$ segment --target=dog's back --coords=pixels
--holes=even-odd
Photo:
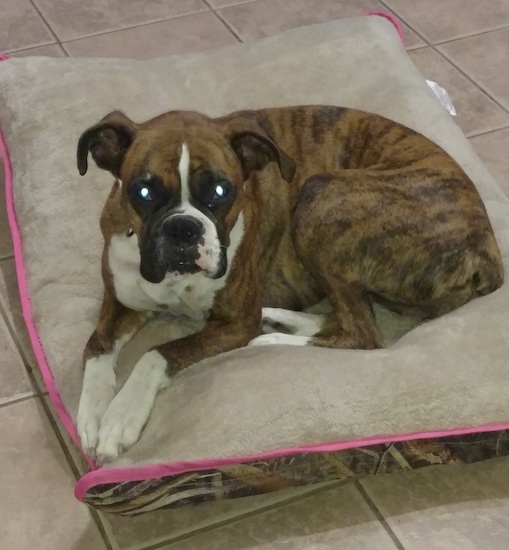
[[[295,177],[290,184],[282,180],[276,167],[269,166],[254,176],[263,215],[260,226],[263,254],[261,265],[264,275],[266,305],[296,309],[306,308],[324,297],[310,264],[304,271],[302,265],[328,260],[333,243],[341,247],[342,271],[352,283],[363,280],[373,294],[395,309],[419,311],[427,316],[434,316],[459,306],[475,295],[484,295],[496,290],[503,282],[503,263],[484,204],[474,184],[457,162],[435,143],[417,132],[378,115],[338,107],[304,106],[245,112],[242,116],[253,117],[283,151],[291,151],[297,162]],[[309,250],[313,250],[313,262],[308,261]]]

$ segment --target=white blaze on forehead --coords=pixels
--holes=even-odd
[[[189,150],[187,144],[183,142],[182,147],[181,156],[179,162],[178,169],[180,178],[181,186],[181,203],[189,203],[189,180],[190,158]]]

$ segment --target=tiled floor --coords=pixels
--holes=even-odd
[[[408,550],[433,549],[505,550],[509,544],[509,460],[502,459],[465,468],[452,466],[364,480],[360,484],[332,485],[309,494],[295,493],[169,512],[158,512],[138,518],[98,517],[73,499],[73,482],[84,465],[68,445],[48,407],[23,326],[15,285],[12,249],[6,225],[2,192],[0,196],[0,463],[0,549],[81,550],[162,548],[223,550],[285,548]],[[148,57],[161,54],[206,49],[272,34],[287,28],[358,14],[369,9],[392,9],[405,23],[410,55],[426,77],[437,81],[450,92],[459,114],[460,125],[503,188],[509,193],[509,70],[509,0],[411,0],[144,0],[0,0],[0,50],[18,55],[84,55]]]

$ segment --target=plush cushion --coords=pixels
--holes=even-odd
[[[85,177],[78,176],[75,161],[79,133],[113,109],[121,109],[138,122],[170,109],[193,109],[215,116],[239,109],[304,104],[326,104],[357,108],[380,114],[411,127],[437,142],[461,164],[476,184],[485,203],[506,263],[509,252],[509,203],[456,125],[406,54],[393,25],[383,18],[363,16],[289,31],[275,37],[198,54],[179,55],[150,60],[21,58],[0,62],[0,121],[12,172],[7,161],[7,199],[24,314],[39,364],[53,404],[66,428],[76,442],[74,423],[82,380],[81,353],[97,319],[102,292],[100,272],[101,237],[97,220],[112,183],[111,176],[92,166]],[[159,399],[140,441],[116,461],[101,469],[95,467],[78,482],[77,497],[100,507],[119,497],[126,513],[132,481],[165,479],[167,490],[153,481],[159,493],[146,508],[147,499],[138,509],[150,509],[176,502],[174,481],[191,471],[220,472],[229,479],[241,479],[256,492],[249,480],[261,475],[257,465],[284,456],[309,456],[398,441],[505,429],[509,426],[507,358],[509,350],[509,288],[507,284],[491,295],[475,300],[456,311],[410,330],[416,323],[381,310],[376,311],[390,347],[375,352],[277,346],[237,350],[196,364],[175,377],[169,389]],[[279,482],[258,490],[284,488],[290,466],[286,463],[286,472],[276,472]],[[124,354],[127,370],[136,353]],[[150,337],[162,338],[156,325]]]

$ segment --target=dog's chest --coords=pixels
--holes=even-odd
[[[178,277],[169,276],[159,284],[148,283],[140,275],[140,256],[136,234],[130,237],[124,235],[116,235],[111,238],[108,253],[109,266],[112,274],[116,297],[122,304],[130,309],[138,311],[165,311],[177,315],[185,315],[194,319],[203,319],[212,306],[215,294],[224,285],[223,281],[209,279],[200,273],[193,275]]]

